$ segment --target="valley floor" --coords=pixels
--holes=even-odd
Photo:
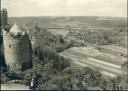
[[[111,77],[115,77],[120,74],[122,74],[121,69],[121,65],[124,63],[125,59],[124,57],[117,57],[116,55],[103,52],[102,52],[98,50],[93,47],[89,47],[91,46],[87,47],[73,47],[60,53],[60,55],[61,55],[72,60],[71,64],[73,65],[77,64],[76,67],[83,67],[88,66],[95,69],[99,70],[104,76]]]

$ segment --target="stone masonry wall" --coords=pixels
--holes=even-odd
[[[32,64],[31,59],[31,52],[29,39],[27,35],[19,35],[18,37],[14,36],[10,36],[9,34],[5,34],[3,35],[4,45],[4,50],[6,65],[10,67],[11,69],[16,70],[24,70],[30,68]]]

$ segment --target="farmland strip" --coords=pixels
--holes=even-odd
[[[115,76],[117,75],[111,74],[105,71],[101,71],[101,73],[112,77],[117,77]]]
[[[92,58],[86,58],[88,59],[92,61],[93,61],[103,64],[117,68],[121,68],[121,66],[120,66],[106,62]]]
[[[66,55],[69,57],[71,57],[71,59],[74,59],[75,58],[79,60],[83,60],[86,61],[83,59],[87,59],[82,57],[84,56],[81,57],[77,55],[73,52],[67,52],[63,54]],[[120,70],[121,66],[116,65],[112,64],[102,61],[99,62],[98,60],[97,62],[101,63],[100,64],[108,67],[109,69],[109,67],[113,69],[115,69],[115,66],[114,68],[113,65],[116,66],[117,66],[116,69]],[[89,60],[92,61],[94,60]]]
[[[68,59],[69,58],[73,60],[78,62],[78,61],[82,63],[88,65],[86,64],[93,66],[97,68],[101,68],[100,69],[108,71],[113,73],[113,72],[117,74],[117,73],[120,74],[120,72],[121,74],[120,69],[116,69],[112,67],[109,67],[105,65],[95,62],[90,61],[92,60],[88,60],[84,61],[86,60],[78,57],[77,58],[77,59],[71,56],[75,56],[70,54],[71,53],[65,53]],[[110,70],[110,68],[111,68],[111,69]]]
[[[121,65],[123,63],[120,61],[114,61],[109,58],[110,59],[103,58],[101,57],[88,55],[87,53],[82,53],[81,51],[77,50],[70,50],[73,52],[71,53],[76,52],[76,54],[79,54],[83,57],[88,57],[86,56],[90,57],[94,57],[93,58],[102,60],[102,61],[113,63],[117,65]],[[103,60],[103,59],[104,59],[105,60]]]
[[[100,71],[101,73],[112,77],[115,77],[116,75],[109,73],[105,71]],[[73,62],[75,63],[85,67],[88,66],[90,65],[83,64],[79,62]]]

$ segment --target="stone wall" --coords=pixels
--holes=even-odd
[[[31,48],[29,39],[27,35],[12,36],[7,33],[8,34],[3,34],[4,50],[6,65],[10,67],[11,69],[16,70],[24,70],[30,68],[32,66],[31,57]]]

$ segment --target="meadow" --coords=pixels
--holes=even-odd
[[[124,60],[121,60],[121,58],[111,54],[105,53],[95,49],[96,48],[90,47],[75,47],[68,49],[63,52],[60,53],[60,55],[61,55],[72,60],[72,62],[73,62],[79,65],[79,67],[89,66],[97,69],[101,71],[100,72],[109,77],[114,77],[118,75],[122,74],[121,71],[121,66],[124,62]]]

